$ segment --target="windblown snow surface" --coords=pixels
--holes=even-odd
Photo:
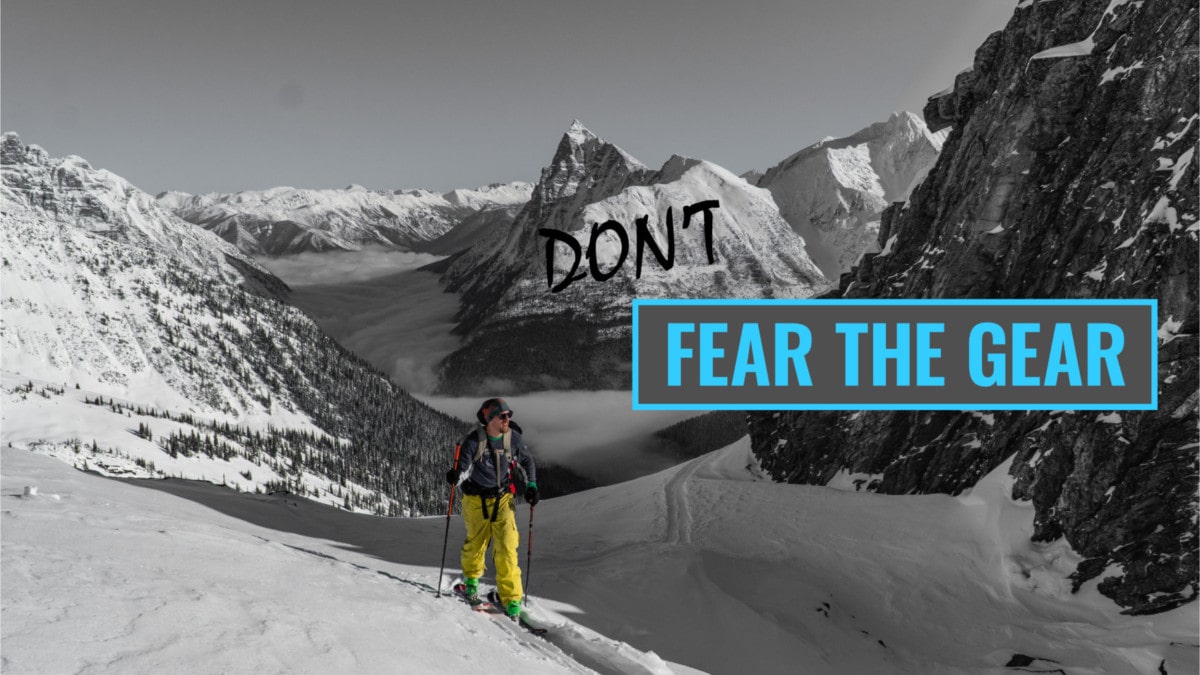
[[[1006,464],[964,496],[890,496],[763,481],[745,439],[731,446],[652,476],[540,503],[535,524],[527,506],[518,508],[525,552],[530,523],[536,527],[529,589],[533,618],[553,628],[547,641],[434,594],[445,518],[389,519],[353,514],[286,496],[237,494],[206,484],[170,480],[128,484],[75,471],[63,463],[19,449],[2,450],[3,672],[579,672],[588,667],[604,672],[833,673],[1194,673],[1197,668],[1197,604],[1149,617],[1125,617],[1089,583],[1073,595],[1065,578],[1077,560],[1064,543],[1029,545],[1033,507],[1011,501]],[[445,583],[451,582],[463,526],[453,518]]]

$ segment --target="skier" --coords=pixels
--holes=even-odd
[[[514,469],[518,464],[525,474],[524,498],[533,507],[539,500],[534,461],[518,430],[511,429],[512,410],[502,398],[490,398],[483,403],[477,413],[479,427],[462,441],[459,466],[448,471],[445,478],[452,485],[460,485],[463,493],[462,512],[467,532],[461,552],[461,563],[468,602],[478,603],[479,580],[485,571],[487,546],[492,541],[498,593],[501,605],[507,615],[514,618],[520,615],[523,590],[518,559],[519,536],[516,522],[514,501],[517,485]]]

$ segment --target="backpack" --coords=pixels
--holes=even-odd
[[[509,479],[507,490],[516,497],[517,493],[516,483],[513,479],[515,474],[519,470],[524,476],[524,469],[516,462],[511,450],[511,436],[514,429],[518,432],[522,431],[519,425],[514,421],[510,421],[510,430],[503,435],[503,447],[499,450],[503,464],[507,464],[509,468],[508,475]],[[478,426],[475,433],[477,446],[473,462],[479,462],[486,452],[490,451],[485,427]],[[497,472],[499,472],[499,466],[497,466]]]

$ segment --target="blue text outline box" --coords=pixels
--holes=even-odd
[[[700,411],[723,410],[772,411],[794,410],[799,411],[869,411],[946,410],[969,411],[994,410],[1055,411],[1078,410],[1083,411],[1158,410],[1158,300],[1149,298],[1120,299],[799,299],[667,299],[633,298],[632,306],[632,410],[693,410]],[[645,306],[889,306],[1064,306],[1083,307],[1142,306],[1150,309],[1150,346],[1149,363],[1150,383],[1149,402],[1140,404],[1006,404],[986,403],[924,404],[823,404],[805,403],[787,404],[677,403],[641,403],[639,399],[639,309]]]

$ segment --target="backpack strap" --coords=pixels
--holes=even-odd
[[[496,462],[497,481],[499,484],[499,477],[502,465],[512,465],[511,442],[511,430],[503,435],[502,460]],[[476,436],[477,446],[474,461],[478,462],[490,448],[485,428],[481,426],[477,428]],[[498,515],[501,494],[497,494],[494,499],[492,514],[490,520],[494,523]],[[483,496],[481,500],[485,519],[488,518],[487,498]],[[509,482],[512,479],[510,466]],[[492,451],[500,454],[501,450]]]
[[[489,448],[488,440],[485,428],[481,426],[477,428],[476,438],[477,444],[474,461],[478,462]],[[504,433],[503,440],[503,449],[504,459],[506,462],[512,459],[511,448],[511,431]]]

